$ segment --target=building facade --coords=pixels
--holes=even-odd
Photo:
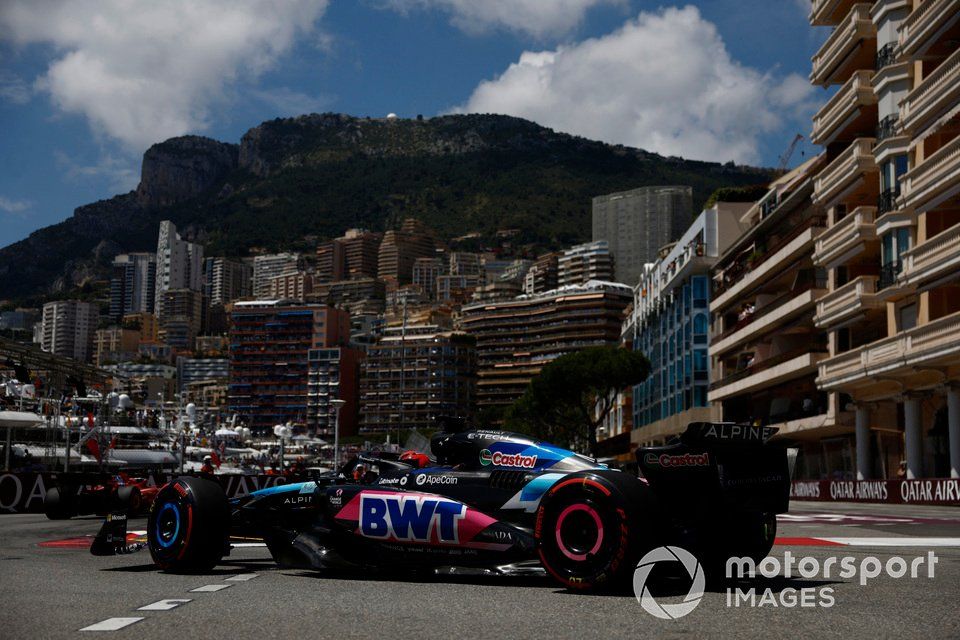
[[[829,37],[813,59],[811,83],[838,89],[814,118],[813,141],[823,145],[827,163],[816,176],[813,198],[826,212],[827,230],[817,241],[815,262],[828,273],[827,295],[818,303],[816,323],[829,337],[827,358],[820,362],[816,383],[822,391],[838,394],[855,415],[854,425],[838,436],[835,445],[845,478],[855,479],[892,479],[904,471],[907,478],[960,476],[960,222],[960,4],[949,0],[881,0],[873,4],[816,0],[810,15],[811,24],[831,28]],[[836,463],[821,469],[830,472]]]
[[[270,280],[270,295],[271,299],[289,299],[303,301],[311,294],[313,294],[315,278],[313,274],[300,271],[299,272],[276,276]]]
[[[308,386],[307,427],[314,435],[325,438],[334,436],[335,427],[338,427],[340,436],[349,436],[357,433],[359,413],[359,388],[360,364],[363,352],[359,349],[347,346],[337,346],[320,349],[311,349],[308,354]],[[335,407],[330,401],[335,399],[339,399],[345,402],[337,418]]]
[[[592,239],[596,241],[605,240],[615,261],[615,281],[634,286],[639,280],[645,264],[655,262],[660,248],[677,239],[690,224],[693,216],[692,188],[688,186],[651,186],[595,197],[592,204]]]
[[[719,420],[719,406],[709,404],[710,366],[709,354],[711,269],[719,257],[741,234],[744,228],[739,220],[751,205],[721,202],[700,214],[672,248],[663,252],[656,262],[648,266],[635,289],[632,311],[625,324],[624,339],[632,348],[645,354],[651,363],[650,375],[644,382],[633,388],[631,406],[633,411],[631,441],[634,447],[665,443],[671,437],[683,431],[690,422]]]
[[[562,252],[558,260],[558,282],[560,287],[584,284],[592,280],[607,282],[614,281],[614,261],[606,240],[601,240],[575,246]]]
[[[192,350],[194,346],[194,339],[200,332],[203,322],[204,309],[202,292],[189,289],[172,289],[163,292],[160,301],[160,307],[158,339],[176,350]]]
[[[119,321],[125,314],[140,312],[154,313],[156,297],[155,292],[157,276],[157,263],[156,254],[150,253],[119,254],[113,261],[110,288],[110,307],[109,314],[112,321]]]
[[[556,252],[552,252],[538,257],[527,273],[524,279],[524,293],[529,295],[546,292],[557,288],[559,275],[559,258],[562,253]]]
[[[43,307],[41,323],[41,348],[50,353],[71,358],[83,362],[90,362],[94,354],[94,339],[99,321],[99,310],[96,304],[75,300],[64,300],[46,303]]]
[[[384,235],[378,251],[378,278],[386,283],[389,288],[395,288],[400,285],[409,284],[412,279],[413,265],[417,258],[435,256],[435,244],[430,230],[418,219],[409,218],[403,221],[400,229],[387,231]]]
[[[476,372],[476,351],[474,337],[462,333],[445,331],[434,324],[387,328],[376,345],[370,346],[361,366],[361,400],[360,433],[393,432],[412,429],[435,431],[435,419],[442,415],[457,415],[471,418],[474,411]]]
[[[178,391],[185,391],[190,384],[204,382],[214,382],[225,385],[229,377],[229,358],[200,358],[178,357],[176,362]]]
[[[300,256],[294,253],[280,253],[255,256],[253,263],[252,288],[253,296],[259,300],[271,299],[271,286],[273,278],[280,276],[294,274],[300,270],[302,263]]]
[[[478,410],[506,408],[522,395],[532,377],[538,374],[543,366],[559,356],[590,346],[620,343],[623,312],[633,300],[632,288],[617,283],[595,282],[588,285],[571,286],[532,296],[523,296],[509,301],[470,304],[462,308],[461,328],[476,338],[478,363],[477,400]]]
[[[309,350],[346,345],[349,339],[350,321],[348,312],[323,305],[290,304],[286,301],[247,301],[233,304],[230,310],[229,352],[230,368],[228,409],[253,429],[262,433],[271,430],[273,426],[288,422],[304,424],[308,413]]]
[[[111,327],[103,329],[96,330],[94,341],[95,365],[102,366],[109,364],[123,362],[135,359],[138,353],[141,336],[140,331],[121,327]]]
[[[175,225],[169,221],[161,221],[159,229],[158,242],[156,254],[156,276],[154,309],[159,310],[162,293],[171,289],[189,289],[201,292],[203,284],[203,246],[183,240],[179,234]]]
[[[442,260],[436,257],[428,257],[424,258],[418,258],[413,264],[412,283],[420,288],[425,298],[429,300],[436,299],[437,287],[437,278],[445,273]]]
[[[253,268],[251,264],[238,260],[233,260],[222,257],[212,257],[206,259],[204,263],[204,293],[211,305],[224,305],[232,301],[252,297],[252,282]]]

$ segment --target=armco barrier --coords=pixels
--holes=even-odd
[[[15,473],[0,473],[0,513],[16,513],[43,512],[43,502],[47,489],[60,485],[75,486],[100,484],[107,478],[108,474],[76,473],[54,473],[19,472]],[[292,477],[259,475],[224,475],[215,477],[223,486],[228,497],[242,496],[258,489],[300,480]],[[146,474],[148,484],[160,486],[179,474]]]
[[[843,481],[833,480],[805,481],[793,481],[791,488],[791,499],[796,500],[836,502],[850,502],[960,506],[960,479],[954,478],[937,479]]]

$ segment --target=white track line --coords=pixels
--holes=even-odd
[[[848,546],[869,547],[960,547],[960,538],[932,537],[827,537],[817,536],[816,539]]]
[[[233,585],[227,584],[209,584],[190,590],[192,592],[215,592],[223,590],[228,588]]]
[[[115,631],[133,624],[145,618],[142,617],[118,617],[116,618],[111,618],[83,628],[79,631]]]
[[[164,599],[142,607],[138,608],[138,611],[165,611],[173,609],[183,604],[191,602],[191,599]]]
[[[252,573],[248,573],[246,574],[240,574],[225,579],[225,581],[245,582],[253,579],[259,576],[258,574]]]
[[[247,548],[262,547],[266,547],[266,543],[231,543],[231,547],[236,548]]]

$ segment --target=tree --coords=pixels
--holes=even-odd
[[[555,442],[576,445],[587,444],[592,455],[596,453],[596,430],[612,410],[617,392],[642,382],[649,375],[650,363],[643,354],[623,348],[611,346],[598,346],[564,355],[546,365],[537,376],[532,379],[524,393],[506,412],[506,424],[509,428]]]

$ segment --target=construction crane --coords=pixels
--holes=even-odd
[[[804,139],[804,135],[797,133],[784,153],[780,156],[777,171],[779,173],[784,173],[795,150],[800,141]]]

